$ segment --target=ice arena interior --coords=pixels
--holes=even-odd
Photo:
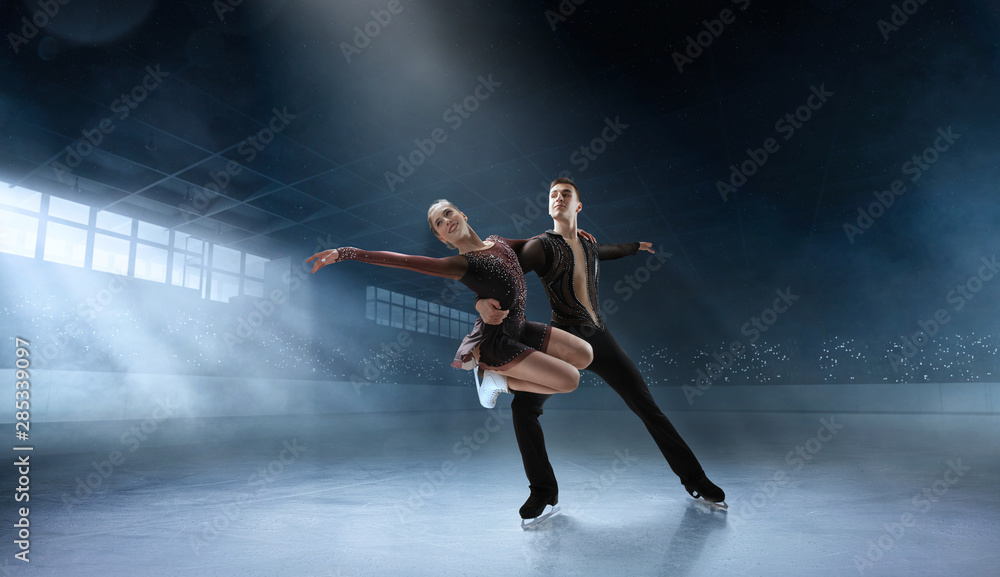
[[[1000,203],[1000,7],[985,0],[606,2],[598,0],[350,0],[13,0],[0,6],[0,304],[3,443],[0,576],[678,576],[991,576],[1000,568]],[[521,408],[525,392],[500,393],[494,408],[481,405],[474,372],[452,366],[463,338],[499,326],[479,321],[483,295],[457,278],[369,262],[306,262],[344,247],[469,263],[479,257],[447,246],[426,216],[438,199],[450,200],[483,246],[565,246],[571,253],[540,249],[546,269],[528,269],[522,282],[489,285],[519,296],[527,322],[566,326],[559,307],[575,307],[606,336],[590,345],[594,364],[576,368],[558,355],[584,341],[557,327],[519,354],[522,369],[543,358],[578,378],[576,389]],[[692,498],[688,487],[701,472],[725,494],[724,503]],[[522,506],[532,494],[559,502],[551,517],[523,517]],[[552,199],[556,179],[571,181],[571,216]],[[589,235],[568,241],[559,232],[567,222]],[[558,487],[528,478],[531,461]]]

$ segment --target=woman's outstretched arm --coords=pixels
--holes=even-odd
[[[355,260],[375,265],[409,270],[427,275],[459,280],[465,276],[468,266],[468,261],[465,257],[458,255],[441,258],[409,255],[385,251],[368,251],[351,247],[343,247],[316,253],[307,259],[306,263],[313,262],[312,274],[325,266],[347,260]]]

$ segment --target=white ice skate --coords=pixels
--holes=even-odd
[[[486,408],[494,408],[496,403],[497,398],[500,393],[510,393],[509,389],[507,385],[507,377],[491,370],[485,370],[481,380],[480,381],[479,370],[474,371],[477,389],[481,405]]]

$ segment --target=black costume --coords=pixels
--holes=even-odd
[[[407,255],[384,251],[367,251],[351,247],[339,248],[340,260],[354,260],[394,268],[400,268],[433,276],[458,279],[481,298],[497,299],[510,313],[501,325],[486,325],[478,318],[472,332],[462,341],[452,365],[461,368],[474,367],[473,349],[480,347],[480,366],[491,369],[508,369],[522,361],[529,354],[536,351],[545,352],[551,330],[549,326],[526,320],[524,313],[527,293],[524,274],[518,264],[518,258],[506,239],[491,235],[485,240],[493,242],[493,246],[485,249],[443,258]]]
[[[475,361],[473,350],[479,346],[479,366],[485,369],[506,370],[517,364],[532,352],[546,350],[551,330],[548,325],[526,320],[525,313],[527,290],[523,272],[518,265],[518,258],[506,239],[494,235],[486,238],[495,244],[491,248],[463,254],[468,261],[468,269],[460,281],[477,294],[478,298],[496,298],[509,313],[500,325],[487,325],[478,317],[471,333],[464,338],[452,364],[458,368],[473,368]],[[495,293],[497,297],[485,297]]]
[[[552,310],[552,326],[568,331],[591,344],[594,356],[593,362],[586,368],[604,379],[623,399],[628,407],[641,419],[674,472],[685,486],[697,483],[705,474],[694,454],[656,404],[638,369],[619,345],[601,319],[598,295],[599,261],[637,254],[640,244],[598,245],[580,236],[587,268],[587,289],[591,308],[597,316],[596,321],[578,299],[573,284],[575,259],[571,248],[561,236],[553,231],[548,232],[527,241],[508,241],[518,254],[522,270],[536,272],[546,290]],[[511,406],[515,432],[532,495],[551,496],[555,501],[558,491],[557,482],[546,452],[543,433],[538,418],[543,412],[542,406],[551,395],[515,391]]]

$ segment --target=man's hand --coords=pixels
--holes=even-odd
[[[655,253],[655,251],[652,247],[652,243],[648,242],[640,242],[639,250],[645,250],[651,253]]]
[[[500,303],[495,299],[479,299],[476,303],[475,308],[479,313],[485,324],[500,325],[507,316],[509,311],[500,308]]]

